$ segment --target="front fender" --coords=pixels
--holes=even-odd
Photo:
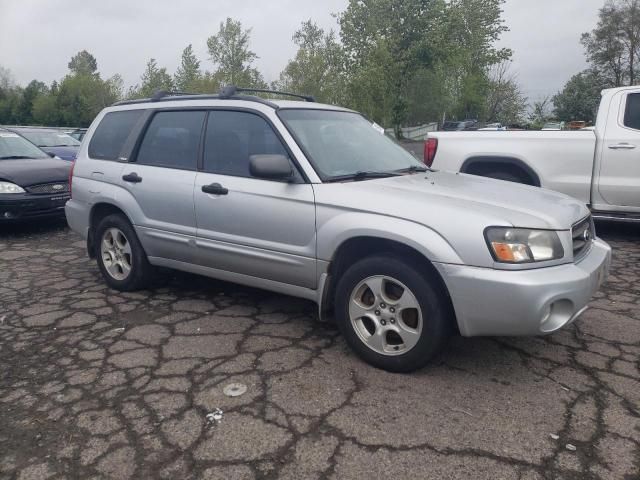
[[[354,237],[373,237],[398,242],[410,247],[424,255],[429,261],[452,264],[463,264],[462,260],[451,244],[437,232],[426,226],[418,223],[383,215],[358,212],[345,212],[332,217],[323,222],[319,219],[317,230],[318,246],[318,259],[330,262],[335,253],[344,242]]]

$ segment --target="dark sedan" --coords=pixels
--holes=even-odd
[[[0,128],[0,222],[50,216],[63,216],[65,204],[70,197],[69,184],[68,178],[72,163],[64,160],[52,158],[33,144],[15,133]]]
[[[81,142],[61,130],[33,127],[14,127],[10,130],[21,135],[34,144],[39,147],[51,156],[56,156],[64,160],[75,160]]]

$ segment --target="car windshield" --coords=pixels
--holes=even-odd
[[[44,147],[73,146],[79,146],[80,142],[69,135],[65,133],[56,131],[47,131],[25,130],[18,132],[37,146]]]
[[[0,160],[28,158],[49,158],[46,154],[34,145],[17,134],[9,132],[0,132]]]
[[[281,109],[279,115],[309,157],[319,175],[324,181],[351,176],[357,179],[378,178],[385,175],[365,175],[368,174],[392,174],[404,171],[422,171],[426,167],[404,149],[384,134],[383,128],[365,119],[362,115],[350,112],[308,109]]]

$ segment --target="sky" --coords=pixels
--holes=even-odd
[[[326,29],[338,29],[333,14],[342,11],[348,0],[189,0],[0,0],[0,66],[10,69],[17,84],[25,85],[34,78],[49,83],[66,75],[68,60],[78,51],[86,49],[97,58],[99,70],[104,78],[120,72],[127,86],[137,83],[148,59],[154,57],[160,65],[173,73],[179,64],[181,51],[191,43],[204,69],[212,69],[206,50],[206,39],[218,31],[220,22],[228,16],[240,20],[245,28],[252,28],[252,50],[259,56],[256,65],[268,81],[276,79],[288,60],[295,55],[295,46],[290,38],[301,22],[310,18]],[[506,0],[503,19],[510,30],[503,35],[499,45],[511,48],[514,52],[511,71],[516,74],[526,96],[532,101],[557,93],[572,75],[585,68],[586,64],[579,40],[581,33],[592,30],[597,21],[598,10],[605,0]]]

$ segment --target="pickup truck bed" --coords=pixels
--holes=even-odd
[[[551,189],[573,197],[587,204],[597,217],[640,222],[640,86],[611,89],[603,91],[595,128],[583,131],[509,131],[437,132],[429,134],[425,147],[425,163],[433,168],[496,178]]]
[[[437,155],[433,167],[485,176],[489,176],[493,173],[511,174],[523,183],[559,191],[590,204],[591,179],[593,174],[596,137],[593,131],[472,131],[470,132],[439,132],[432,135],[439,139]],[[441,159],[447,159],[446,165],[442,164]],[[531,161],[531,159],[544,159],[545,161]],[[513,165],[521,168],[508,168]]]

